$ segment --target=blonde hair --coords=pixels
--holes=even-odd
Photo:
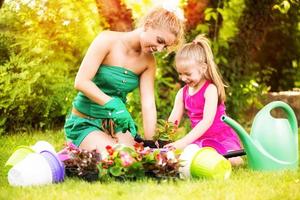
[[[176,36],[175,44],[171,46],[177,46],[176,47],[182,44],[184,39],[184,22],[178,18],[174,12],[169,11],[164,8],[160,7],[156,7],[145,16],[139,24],[139,26],[155,28],[161,28],[169,31],[174,34],[175,38]]]
[[[175,59],[176,64],[180,61],[183,65],[184,66],[190,66],[192,60],[200,64],[204,62],[207,66],[207,69],[205,74],[204,75],[204,76],[206,80],[210,80],[212,83],[216,85],[218,93],[218,102],[225,102],[226,98],[223,80],[217,66],[214,61],[213,54],[211,49],[209,40],[203,35],[198,35],[194,40],[193,42],[189,43],[186,44],[181,47],[176,54]]]

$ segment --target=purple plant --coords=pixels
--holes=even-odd
[[[97,150],[89,151],[77,148],[73,143],[68,143],[66,147],[63,152],[66,156],[69,158],[63,161],[64,163],[67,176],[76,176],[84,179],[88,181],[93,181],[98,179],[99,170],[98,167],[97,167],[101,159],[101,155],[100,154]]]

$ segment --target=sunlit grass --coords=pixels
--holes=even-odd
[[[31,135],[26,134],[0,137],[0,148],[1,152],[0,157],[1,168],[0,181],[0,199],[81,199],[152,199],[170,199],[174,200],[179,199],[300,199],[300,171],[267,172],[269,173],[255,172],[250,170],[245,167],[239,168],[235,168],[230,179],[225,181],[217,180],[198,180],[158,181],[150,179],[145,179],[134,182],[127,181],[121,182],[114,181],[101,183],[102,182],[89,183],[78,179],[68,178],[63,183],[36,187],[12,187],[8,184],[6,176],[8,169],[4,167],[4,164],[17,145],[31,145],[40,140],[46,140],[55,146],[56,150],[62,149],[64,142],[64,136],[62,131],[50,132],[37,132]]]

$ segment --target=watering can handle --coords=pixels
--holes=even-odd
[[[282,108],[285,112],[287,115],[288,120],[291,126],[293,133],[296,134],[298,133],[298,130],[297,119],[293,110],[287,103],[280,101],[274,101],[270,103],[266,106],[266,108],[268,111],[270,113],[272,109],[277,108]]]

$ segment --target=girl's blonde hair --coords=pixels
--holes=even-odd
[[[175,44],[171,46],[178,46],[182,44],[184,39],[184,22],[178,18],[174,12],[169,11],[164,8],[160,7],[157,7],[151,11],[140,21],[139,26],[155,28],[168,30],[169,31],[174,34],[175,38],[176,36]]]
[[[225,87],[220,73],[214,61],[213,54],[211,49],[209,40],[203,35],[198,35],[194,40],[193,42],[183,45],[176,54],[175,59],[176,64],[180,61],[180,63],[184,66],[189,66],[192,64],[191,61],[194,61],[200,64],[204,63],[207,65],[207,69],[205,74],[204,75],[205,79],[209,80],[214,84],[216,85],[218,93],[218,99],[219,103],[221,102],[225,102],[226,98],[225,91],[224,87]]]

